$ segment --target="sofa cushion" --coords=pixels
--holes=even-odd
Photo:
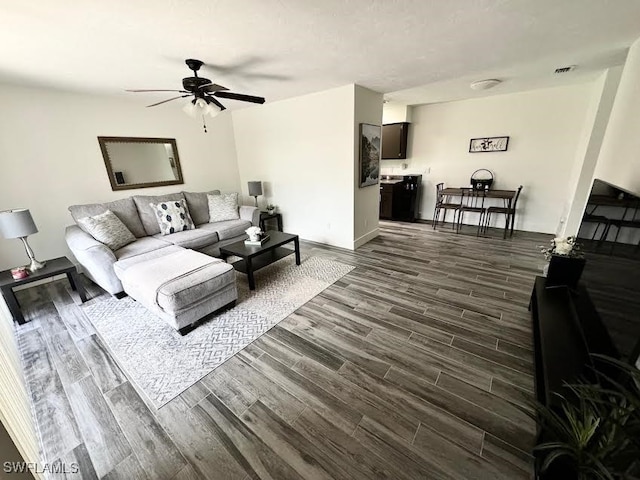
[[[220,190],[213,190],[208,192],[182,192],[186,200],[189,211],[195,225],[200,225],[209,222],[209,209],[207,195],[220,195]]]
[[[155,241],[157,246],[161,244],[164,246],[144,252],[141,251],[137,254],[132,254],[127,256],[123,255],[113,266],[117,276],[120,278],[121,274],[133,266],[139,263],[159,258],[164,258],[173,253],[184,250],[183,248],[173,245],[148,237],[146,240],[150,240],[149,245]]]
[[[223,240],[243,235],[245,235],[245,230],[251,226],[251,222],[238,219],[240,220],[230,220],[212,223],[204,224],[199,227],[199,229],[216,232],[219,240]]]
[[[168,202],[161,202],[157,204],[150,204],[155,211],[161,235],[169,235],[181,231],[194,230],[195,226],[187,208],[185,199]]]
[[[209,211],[209,223],[216,222],[239,219],[238,193],[229,193],[231,194],[207,195]]]
[[[132,197],[140,217],[142,224],[147,235],[152,236],[160,233],[160,229],[155,211],[150,204],[154,204],[171,201],[184,200],[184,195],[180,192],[178,193],[155,196],[147,196],[137,195]]]
[[[171,243],[150,237],[143,237],[115,251],[114,253],[117,259],[124,259],[140,255],[167,247],[172,245]]]
[[[78,219],[93,216],[103,213],[110,209],[124,224],[133,235],[138,238],[148,236],[142,224],[135,204],[132,198],[126,198],[120,200],[104,203],[100,203],[70,206],[68,209],[76,223],[86,232],[89,233],[82,225],[78,224]]]
[[[126,245],[136,241],[136,237],[131,233],[120,219],[112,211],[108,210],[100,214],[93,216],[86,217],[78,219],[78,224],[88,233],[100,242],[106,245],[112,250],[116,250]]]
[[[168,235],[163,236],[160,234],[155,235],[154,238],[160,238],[164,241],[171,243],[178,246],[190,249],[199,249],[217,243],[219,239],[217,232],[198,228],[197,229],[178,232]]]

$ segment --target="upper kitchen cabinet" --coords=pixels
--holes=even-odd
[[[408,122],[403,122],[399,123],[383,124],[382,133],[382,159],[407,159],[407,144],[409,124]]]

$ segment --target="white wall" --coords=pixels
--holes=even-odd
[[[354,174],[354,84],[325,91],[232,112],[239,169],[243,192],[247,196],[247,181],[262,179],[266,198],[260,199],[262,207],[266,201],[276,204],[283,217],[285,231],[296,232],[301,238],[346,248],[353,248],[354,214],[353,204]]]
[[[356,85],[355,90],[354,130],[354,176],[355,180],[354,189],[354,244],[352,248],[357,248],[378,235],[380,190],[378,184],[359,188],[359,177],[360,134],[359,124],[365,123],[376,125],[381,125],[382,115],[382,94],[373,91],[360,86]]]
[[[28,239],[38,258],[45,259],[65,255],[67,251],[63,236],[65,226],[73,223],[67,209],[68,205],[116,200],[135,194],[159,194],[183,190],[202,191],[218,188],[224,191],[239,191],[240,185],[236,159],[233,126],[228,112],[208,121],[208,133],[203,132],[201,123],[186,116],[177,105],[165,105],[148,109],[139,103],[116,98],[64,93],[47,90],[0,86],[0,174],[2,181],[0,191],[0,210],[23,207],[29,208],[40,231]],[[97,136],[163,137],[176,139],[185,183],[181,185],[112,192],[99,146]],[[26,263],[27,258],[19,241],[0,239],[0,270]]]
[[[577,234],[581,224],[584,211],[592,186],[594,172],[601,149],[605,133],[621,76],[622,67],[607,69],[593,85],[591,105],[587,114],[583,136],[584,140],[577,153],[570,181],[565,213],[557,230],[558,236],[572,236]]]
[[[584,139],[584,124],[592,93],[593,84],[587,83],[469,100],[413,107],[408,149],[408,159],[400,161],[383,161],[383,173],[404,174],[423,174],[423,187],[421,207],[421,219],[432,219],[435,197],[435,185],[443,181],[448,186],[467,186],[471,175],[476,169],[486,168],[492,171],[496,179],[492,188],[515,190],[521,183],[524,187],[518,205],[515,229],[551,233],[556,231],[566,199],[567,189],[578,146]],[[468,153],[470,139],[481,137],[510,135],[508,152]],[[408,163],[407,170],[401,170],[401,163]],[[477,219],[468,215],[469,222]],[[504,225],[501,218],[497,225]]]
[[[383,113],[383,124],[395,123],[408,122],[412,122],[412,107],[407,105],[400,104],[398,103],[388,102],[384,104]]]
[[[640,38],[630,48],[620,81],[617,94],[614,103],[596,168],[595,177],[640,196],[640,117],[639,113],[640,109]]]

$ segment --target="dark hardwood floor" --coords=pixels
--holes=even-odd
[[[125,376],[85,316],[65,282],[59,281],[21,291],[19,299],[30,322],[17,329],[46,460],[80,464],[80,473],[66,478],[148,479],[476,479],[525,479],[533,477],[530,453],[536,428],[526,413],[534,396],[531,319],[527,307],[533,282],[544,262],[537,247],[550,237],[517,232],[513,239],[485,238],[452,233],[447,227],[435,232],[428,224],[381,223],[381,236],[354,252],[303,242],[303,254],[325,256],[354,266],[354,270],[158,411],[149,405]],[[92,303],[101,301],[106,294],[87,281]]]

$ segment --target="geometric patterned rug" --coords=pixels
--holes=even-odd
[[[160,408],[245,347],[354,268],[336,261],[317,257],[304,258],[300,266],[295,265],[294,256],[291,255],[255,273],[256,290],[249,291],[246,275],[237,272],[238,301],[235,307],[206,320],[183,337],[172,327],[129,297],[119,299],[111,298],[82,306],[83,310],[127,376],[149,399],[156,408]]]

